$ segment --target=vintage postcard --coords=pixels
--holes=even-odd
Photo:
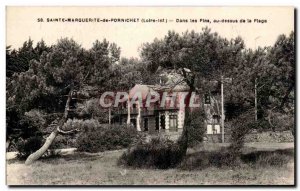
[[[295,185],[295,32],[295,7],[66,7],[26,7],[6,6],[6,185],[138,185],[143,186],[178,185],[193,186],[240,185]]]

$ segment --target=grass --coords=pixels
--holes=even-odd
[[[284,144],[277,144],[279,146],[270,148],[265,152],[261,145],[258,149],[252,145],[244,150],[242,155],[249,159],[252,155],[251,161],[258,161],[261,163],[258,169],[257,166],[246,165],[241,168],[220,168],[212,165],[201,170],[195,170],[170,169],[166,170],[144,169],[135,169],[125,168],[121,166],[117,166],[117,160],[125,150],[113,151],[109,151],[96,155],[88,155],[80,153],[72,155],[62,156],[58,158],[46,159],[40,160],[30,166],[25,166],[23,161],[14,161],[12,160],[7,162],[7,184],[12,185],[105,185],[196,185],[228,185],[232,184],[245,185],[283,185],[294,184],[294,171],[293,150],[286,148]],[[287,157],[288,163],[281,166],[275,165],[263,165],[271,161],[274,154],[278,152]],[[220,145],[212,144],[207,144],[202,147],[189,150],[189,155],[206,150],[216,151],[220,149]],[[271,158],[262,157],[262,155],[266,155]]]

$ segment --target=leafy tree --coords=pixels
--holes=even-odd
[[[259,83],[259,71],[263,70],[263,65],[265,61],[265,58],[267,50],[266,48],[260,48],[254,51],[250,49],[244,50],[239,58],[239,62],[235,65],[229,73],[232,78],[231,84],[226,84],[227,88],[226,87],[225,95],[227,99],[226,108],[226,113],[230,120],[231,118],[237,117],[241,114],[249,110],[253,110],[253,116],[250,120],[255,119],[254,114],[254,108],[255,92],[254,94],[255,82],[259,91],[264,85]]]
[[[52,46],[48,53],[43,53],[38,60],[33,59],[30,62],[28,70],[17,75],[14,75],[8,85],[8,105],[13,106],[17,106],[21,115],[25,112],[36,108],[45,111],[50,114],[53,113],[58,113],[62,116],[55,129],[47,139],[42,148],[28,157],[26,164],[29,164],[41,156],[48,148],[54,139],[59,133],[62,134],[76,132],[78,129],[62,129],[65,122],[71,116],[72,112],[70,106],[71,100],[76,96],[75,92],[84,96],[89,96],[87,89],[94,91],[103,91],[107,88],[113,87],[109,80],[113,73],[113,66],[119,61],[120,49],[116,45],[105,40],[95,42],[90,50],[85,50],[78,44],[74,40],[65,38],[58,41],[56,45]],[[41,42],[36,50],[41,51],[44,46]]]
[[[253,120],[254,118],[254,87],[257,87],[258,112],[259,116],[262,120],[267,119],[275,131],[275,124],[272,123],[272,118],[278,113],[289,115],[293,115],[294,111],[294,93],[295,81],[294,36],[293,31],[288,37],[284,35],[279,36],[274,46],[270,47],[259,48],[255,51],[251,50],[245,50],[242,54],[240,65],[234,67],[232,75],[234,79],[232,85],[229,89],[229,96],[233,102],[238,103],[249,109],[253,110]]]
[[[24,115],[25,112],[32,108],[25,99],[30,98],[29,97],[23,95],[28,93],[28,87],[35,85],[32,83],[27,83],[30,77],[23,74],[29,69],[30,62],[33,60],[39,60],[40,56],[45,52],[49,51],[50,47],[46,46],[43,40],[37,43],[36,47],[33,47],[33,42],[30,38],[29,40],[24,42],[22,47],[17,50],[11,48],[11,46],[7,46],[6,51],[6,74],[7,102],[6,107],[7,115],[6,119],[7,129],[7,135],[8,148],[11,144],[11,141],[16,142],[20,138],[28,138],[29,134],[32,134],[32,132],[37,130],[36,127],[33,128],[29,121],[28,121]],[[33,76],[29,81],[34,81]]]
[[[229,41],[226,39],[221,37],[216,33],[212,33],[210,29],[204,28],[199,34],[193,31],[184,33],[181,35],[170,30],[167,35],[161,40],[156,39],[151,43],[145,43],[142,48],[141,56],[144,62],[148,63],[148,67],[150,71],[155,72],[160,67],[167,69],[172,69],[182,74],[184,78],[184,82],[189,86],[190,92],[196,91],[200,92],[205,90],[203,84],[205,82],[215,80],[220,80],[220,77],[228,72],[239,61],[239,57],[242,53],[244,46],[243,40],[239,37]],[[188,140],[188,129],[192,122],[189,109],[187,109],[182,137],[180,142],[182,153],[185,154],[186,152]]]
[[[131,88],[136,84],[138,84],[142,82],[142,78],[143,74],[140,69],[142,64],[138,59],[132,58],[128,59],[126,58],[122,58],[120,61],[119,65],[116,68],[116,69],[120,76],[122,76],[122,80],[119,80],[117,83],[120,90],[124,90],[128,91]]]
[[[11,77],[14,73],[18,73],[27,71],[29,69],[30,61],[34,59],[38,61],[40,57],[44,51],[48,52],[50,48],[50,47],[47,46],[43,40],[37,43],[36,47],[33,46],[33,42],[29,37],[29,40],[24,42],[22,46],[22,47],[17,50],[13,49],[14,50],[11,50],[11,46],[7,46],[6,49],[6,75],[7,77]]]
[[[278,38],[274,46],[270,48],[270,49],[267,55],[266,61],[266,65],[268,65],[271,78],[267,81],[271,81],[270,85],[263,90],[269,90],[269,95],[271,100],[270,104],[270,108],[275,108],[282,112],[294,112],[294,104],[295,96],[294,98],[295,80],[295,52],[294,31],[289,36],[281,35]],[[267,79],[266,73],[264,73],[260,76],[264,79]]]

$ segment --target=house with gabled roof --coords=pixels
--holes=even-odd
[[[137,102],[131,105],[125,102],[113,113],[113,122],[123,124],[130,124],[137,128],[138,131],[145,131],[150,133],[161,132],[177,132],[182,130],[184,125],[185,111],[185,107],[180,107],[180,103],[184,93],[189,91],[188,85],[177,76],[171,73],[168,77],[168,82],[154,85],[136,84],[133,88],[129,90],[129,99],[133,99],[134,95],[138,92],[141,96],[143,103]],[[205,99],[198,96],[194,98],[196,103],[202,103],[205,110],[207,134],[221,134],[220,125],[220,111],[219,109],[220,105],[217,93],[213,91],[213,94],[205,94]],[[148,95],[153,93],[158,93],[161,97],[164,92],[171,97],[176,95],[175,102],[175,104],[171,105],[169,100],[167,100],[165,105],[161,108],[161,99],[154,103],[151,103],[150,107],[145,107],[145,103]]]

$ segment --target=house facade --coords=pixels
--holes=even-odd
[[[135,85],[129,92],[129,99],[132,99],[134,94],[138,92],[142,95],[142,104],[138,102],[131,105],[126,102],[119,107],[113,114],[113,122],[122,124],[129,123],[135,127],[136,127],[138,131],[148,131],[149,133],[162,132],[174,132],[182,130],[184,122],[185,112],[184,107],[178,106],[183,96],[183,93],[188,91],[188,87],[180,85],[179,86],[170,88],[171,87],[156,85]],[[145,107],[145,103],[148,95],[154,92],[160,95],[160,98],[163,94],[167,94],[167,100],[162,100],[166,102],[162,108],[161,106],[161,99],[153,103],[151,103],[149,107]],[[169,102],[173,102],[170,100],[174,101],[173,105]]]
[[[168,83],[156,85],[150,85],[138,84],[129,90],[129,99],[132,99],[136,93],[140,93],[142,98],[142,103],[137,102],[131,105],[125,102],[113,113],[113,122],[121,124],[130,124],[137,128],[138,131],[146,131],[150,133],[161,132],[177,132],[183,130],[185,115],[185,107],[180,106],[185,93],[189,92],[189,87],[184,83],[176,83],[180,77],[171,75],[168,80]],[[221,135],[221,127],[220,123],[221,110],[220,95],[218,89],[218,84],[214,82],[215,83],[210,83],[210,89],[207,94],[202,95],[205,97],[197,96],[193,98],[194,103],[199,104],[204,108],[205,113],[206,135]],[[160,99],[154,103],[151,103],[150,107],[145,107],[145,103],[148,95],[153,93],[154,92],[160,95],[167,94],[167,97],[173,98],[174,104],[170,104],[170,99],[166,100]],[[161,106],[162,100],[166,102],[162,108]],[[175,80],[172,80],[172,76]]]

